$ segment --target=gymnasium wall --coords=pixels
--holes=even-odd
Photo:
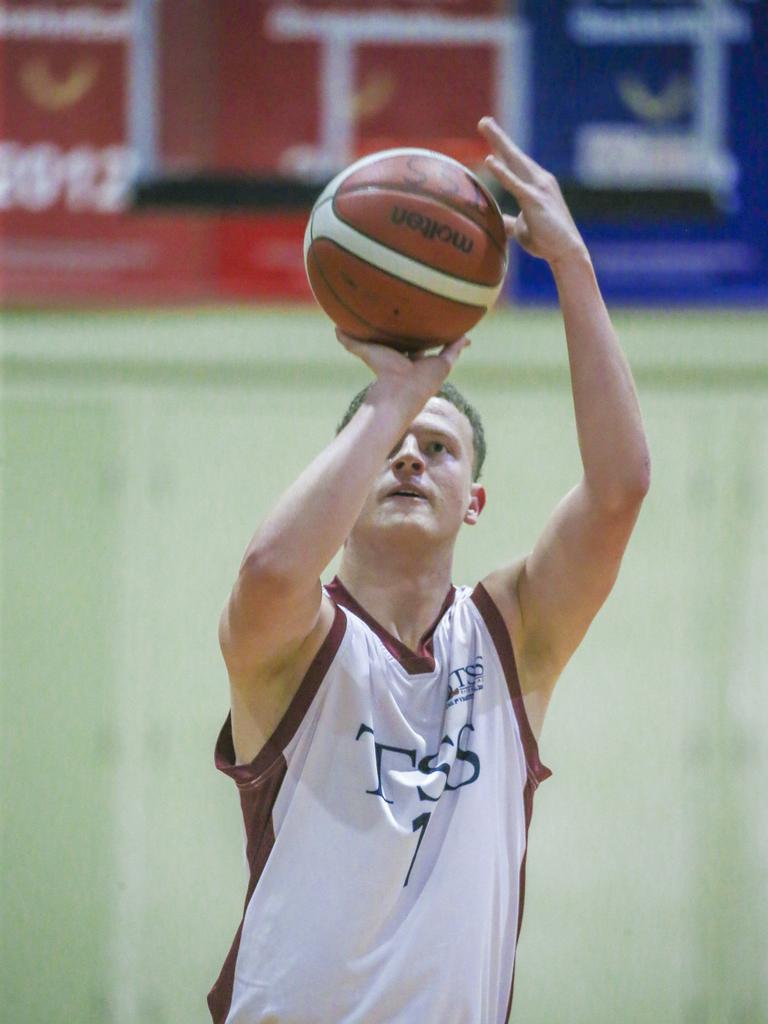
[[[3,1019],[35,1024],[204,1024],[204,1000],[239,922],[246,887],[236,789],[213,768],[213,742],[229,706],[225,672],[217,647],[216,624],[248,538],[263,512],[324,442],[367,372],[338,348],[319,312],[194,311],[175,313],[21,316],[5,320],[2,553],[3,567],[0,749],[3,758],[0,949]],[[766,647],[768,370],[762,315],[625,313],[615,317],[637,378],[654,461],[654,481],[614,592],[559,684],[541,742],[542,757],[555,773],[537,792],[512,1024],[763,1024],[768,1021],[768,864]],[[466,583],[531,546],[556,501],[579,475],[561,324],[555,314],[497,313],[481,325],[455,379],[484,412],[489,443],[487,510],[460,541],[454,580]]]
[[[476,162],[473,120],[489,108],[561,178],[580,215],[637,379],[653,452],[653,483],[616,589],[560,682],[542,738],[542,757],[555,773],[537,793],[512,1024],[768,1024],[768,838],[767,775],[768,357],[766,314],[736,308],[764,304],[768,287],[767,4],[745,0],[658,3],[302,0],[86,0],[0,2],[0,302],[25,311],[0,313],[0,566],[2,570],[0,724],[0,1019],[35,1024],[204,1024],[204,1001],[240,918],[246,882],[237,793],[213,768],[213,744],[229,702],[215,627],[245,544],[260,516],[329,435],[366,372],[334,345],[329,323],[308,304],[300,244],[306,211],[134,207],[136,178],[251,177],[269,190],[297,181],[309,192],[348,159],[392,143],[426,144]],[[466,583],[530,547],[558,498],[579,476],[561,325],[555,313],[520,308],[553,298],[546,268],[521,256],[511,268],[507,307],[482,321],[455,377],[485,414],[490,447],[484,519],[460,541],[454,579]],[[732,304],[730,310],[669,312],[686,301]]]

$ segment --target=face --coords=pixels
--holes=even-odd
[[[432,398],[416,418],[390,455],[371,491],[353,530],[358,536],[369,531],[391,531],[403,539],[408,537],[438,541],[454,540],[462,524],[474,525],[485,503],[485,492],[481,485],[472,482],[474,454],[472,428],[466,416],[444,398]]]

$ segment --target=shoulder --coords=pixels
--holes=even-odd
[[[305,698],[316,691],[335,656],[344,635],[346,621],[344,615],[324,594],[316,626],[302,644],[265,664],[256,677],[250,677],[245,684],[230,672],[230,699],[233,742],[238,764],[251,762],[285,719],[288,710],[295,701],[305,705]]]
[[[509,644],[520,692],[534,736],[538,739],[554,685],[558,674],[551,671],[548,660],[535,651],[526,635],[525,624],[518,595],[518,583],[525,570],[526,560],[523,556],[502,571],[490,573],[478,584],[472,594],[473,600],[483,618],[497,650]]]
[[[520,584],[526,571],[527,559],[522,557],[503,569],[492,572],[484,578],[477,587],[486,595],[486,604],[492,604],[510,637],[514,650],[523,693],[540,688],[543,683],[548,682],[553,674],[551,660],[546,649],[537,649],[535,638],[527,628],[520,596]]]
[[[502,571],[492,572],[483,578],[472,591],[472,598],[484,618],[500,618],[511,639],[518,660],[522,652],[523,638],[523,624],[520,605],[517,595],[517,583],[525,565],[525,558],[521,558]]]
[[[516,627],[516,610],[513,603],[505,599],[504,593],[492,577],[487,577],[472,586],[460,586],[456,588],[452,602],[441,619],[437,632],[454,634],[466,631],[474,632],[480,626],[497,648],[505,642],[508,647],[511,638],[519,639],[519,631]]]

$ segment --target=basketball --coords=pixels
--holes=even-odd
[[[474,173],[452,158],[426,149],[402,148],[373,153],[346,168],[327,185],[313,207],[305,232],[304,252],[307,275],[316,300],[338,327],[358,339],[379,341],[404,351],[417,351],[454,341],[471,329],[495,302],[503,285],[507,264],[507,241],[501,212],[492,194]]]

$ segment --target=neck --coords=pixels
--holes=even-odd
[[[451,584],[452,550],[417,554],[412,550],[388,550],[385,557],[371,557],[371,553],[363,550],[350,539],[345,547],[338,575],[340,580],[355,598],[378,623],[414,651],[425,632],[431,627],[441,608]]]

